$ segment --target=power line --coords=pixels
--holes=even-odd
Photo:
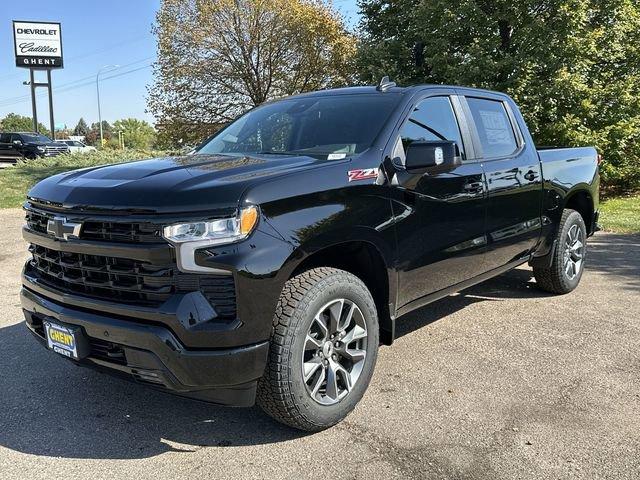
[[[62,93],[96,83],[95,82],[95,74],[89,76],[80,78],[70,82],[60,85],[52,90],[57,93]],[[30,100],[30,94],[11,97],[0,100],[0,107],[5,107],[24,102]],[[129,70],[101,77],[100,81],[102,81],[132,73],[148,68],[153,65],[153,62],[149,64]],[[123,67],[131,66],[153,58],[154,57],[149,57],[123,65]],[[39,97],[47,96],[45,92],[35,95]]]

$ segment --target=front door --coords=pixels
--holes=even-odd
[[[465,97],[475,127],[477,140],[476,153],[481,155],[487,184],[487,235],[488,241],[486,259],[487,269],[498,268],[511,262],[528,257],[538,240],[541,232],[542,180],[540,164],[536,150],[532,145],[525,146],[523,137],[508,103],[501,96],[493,97]]]
[[[462,107],[457,97],[436,94],[418,102],[408,116],[400,130],[394,150],[395,163],[404,160],[404,152],[412,141],[448,140],[457,142],[464,163],[449,173],[414,174],[398,168],[391,180],[394,213],[397,234],[399,279],[398,306],[401,307],[420,298],[473,277],[483,272],[485,237],[485,188],[481,163],[473,159],[471,140],[465,127],[461,130],[458,118],[462,119]]]

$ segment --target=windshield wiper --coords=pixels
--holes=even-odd
[[[262,151],[258,152],[247,152],[247,154],[251,154],[262,155],[266,154],[273,155],[280,155],[293,156],[297,156],[301,155],[298,153],[288,152],[268,151],[267,151]]]

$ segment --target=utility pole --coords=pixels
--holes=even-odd
[[[100,143],[100,148],[104,148],[103,129],[101,114],[100,92],[99,85],[99,77],[101,73],[105,70],[111,71],[119,68],[119,65],[108,65],[101,67],[98,71],[96,75],[96,82],[97,100],[99,121]]]
[[[30,68],[30,85],[32,105],[32,109],[33,131],[38,134],[38,125],[37,112],[35,92],[34,75],[34,70]]]
[[[53,98],[51,78],[51,69],[47,69],[47,79],[49,94],[48,98],[49,100],[49,113],[50,119],[51,137],[54,142],[56,138],[55,133],[54,113],[53,106]]]
[[[22,83],[30,86],[32,109],[33,131],[39,134],[39,124],[37,115],[36,94],[36,88],[41,87],[46,87],[48,91],[49,115],[51,134],[52,139],[55,140],[55,129],[53,105],[53,97],[51,77],[51,69],[46,69],[47,73],[47,82],[36,82],[34,72],[36,69],[30,68],[30,81]]]

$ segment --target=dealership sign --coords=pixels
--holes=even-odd
[[[16,66],[27,68],[41,69],[62,68],[63,64],[61,33],[61,27],[60,23],[50,22],[41,22],[13,21],[14,43],[15,48]]]

